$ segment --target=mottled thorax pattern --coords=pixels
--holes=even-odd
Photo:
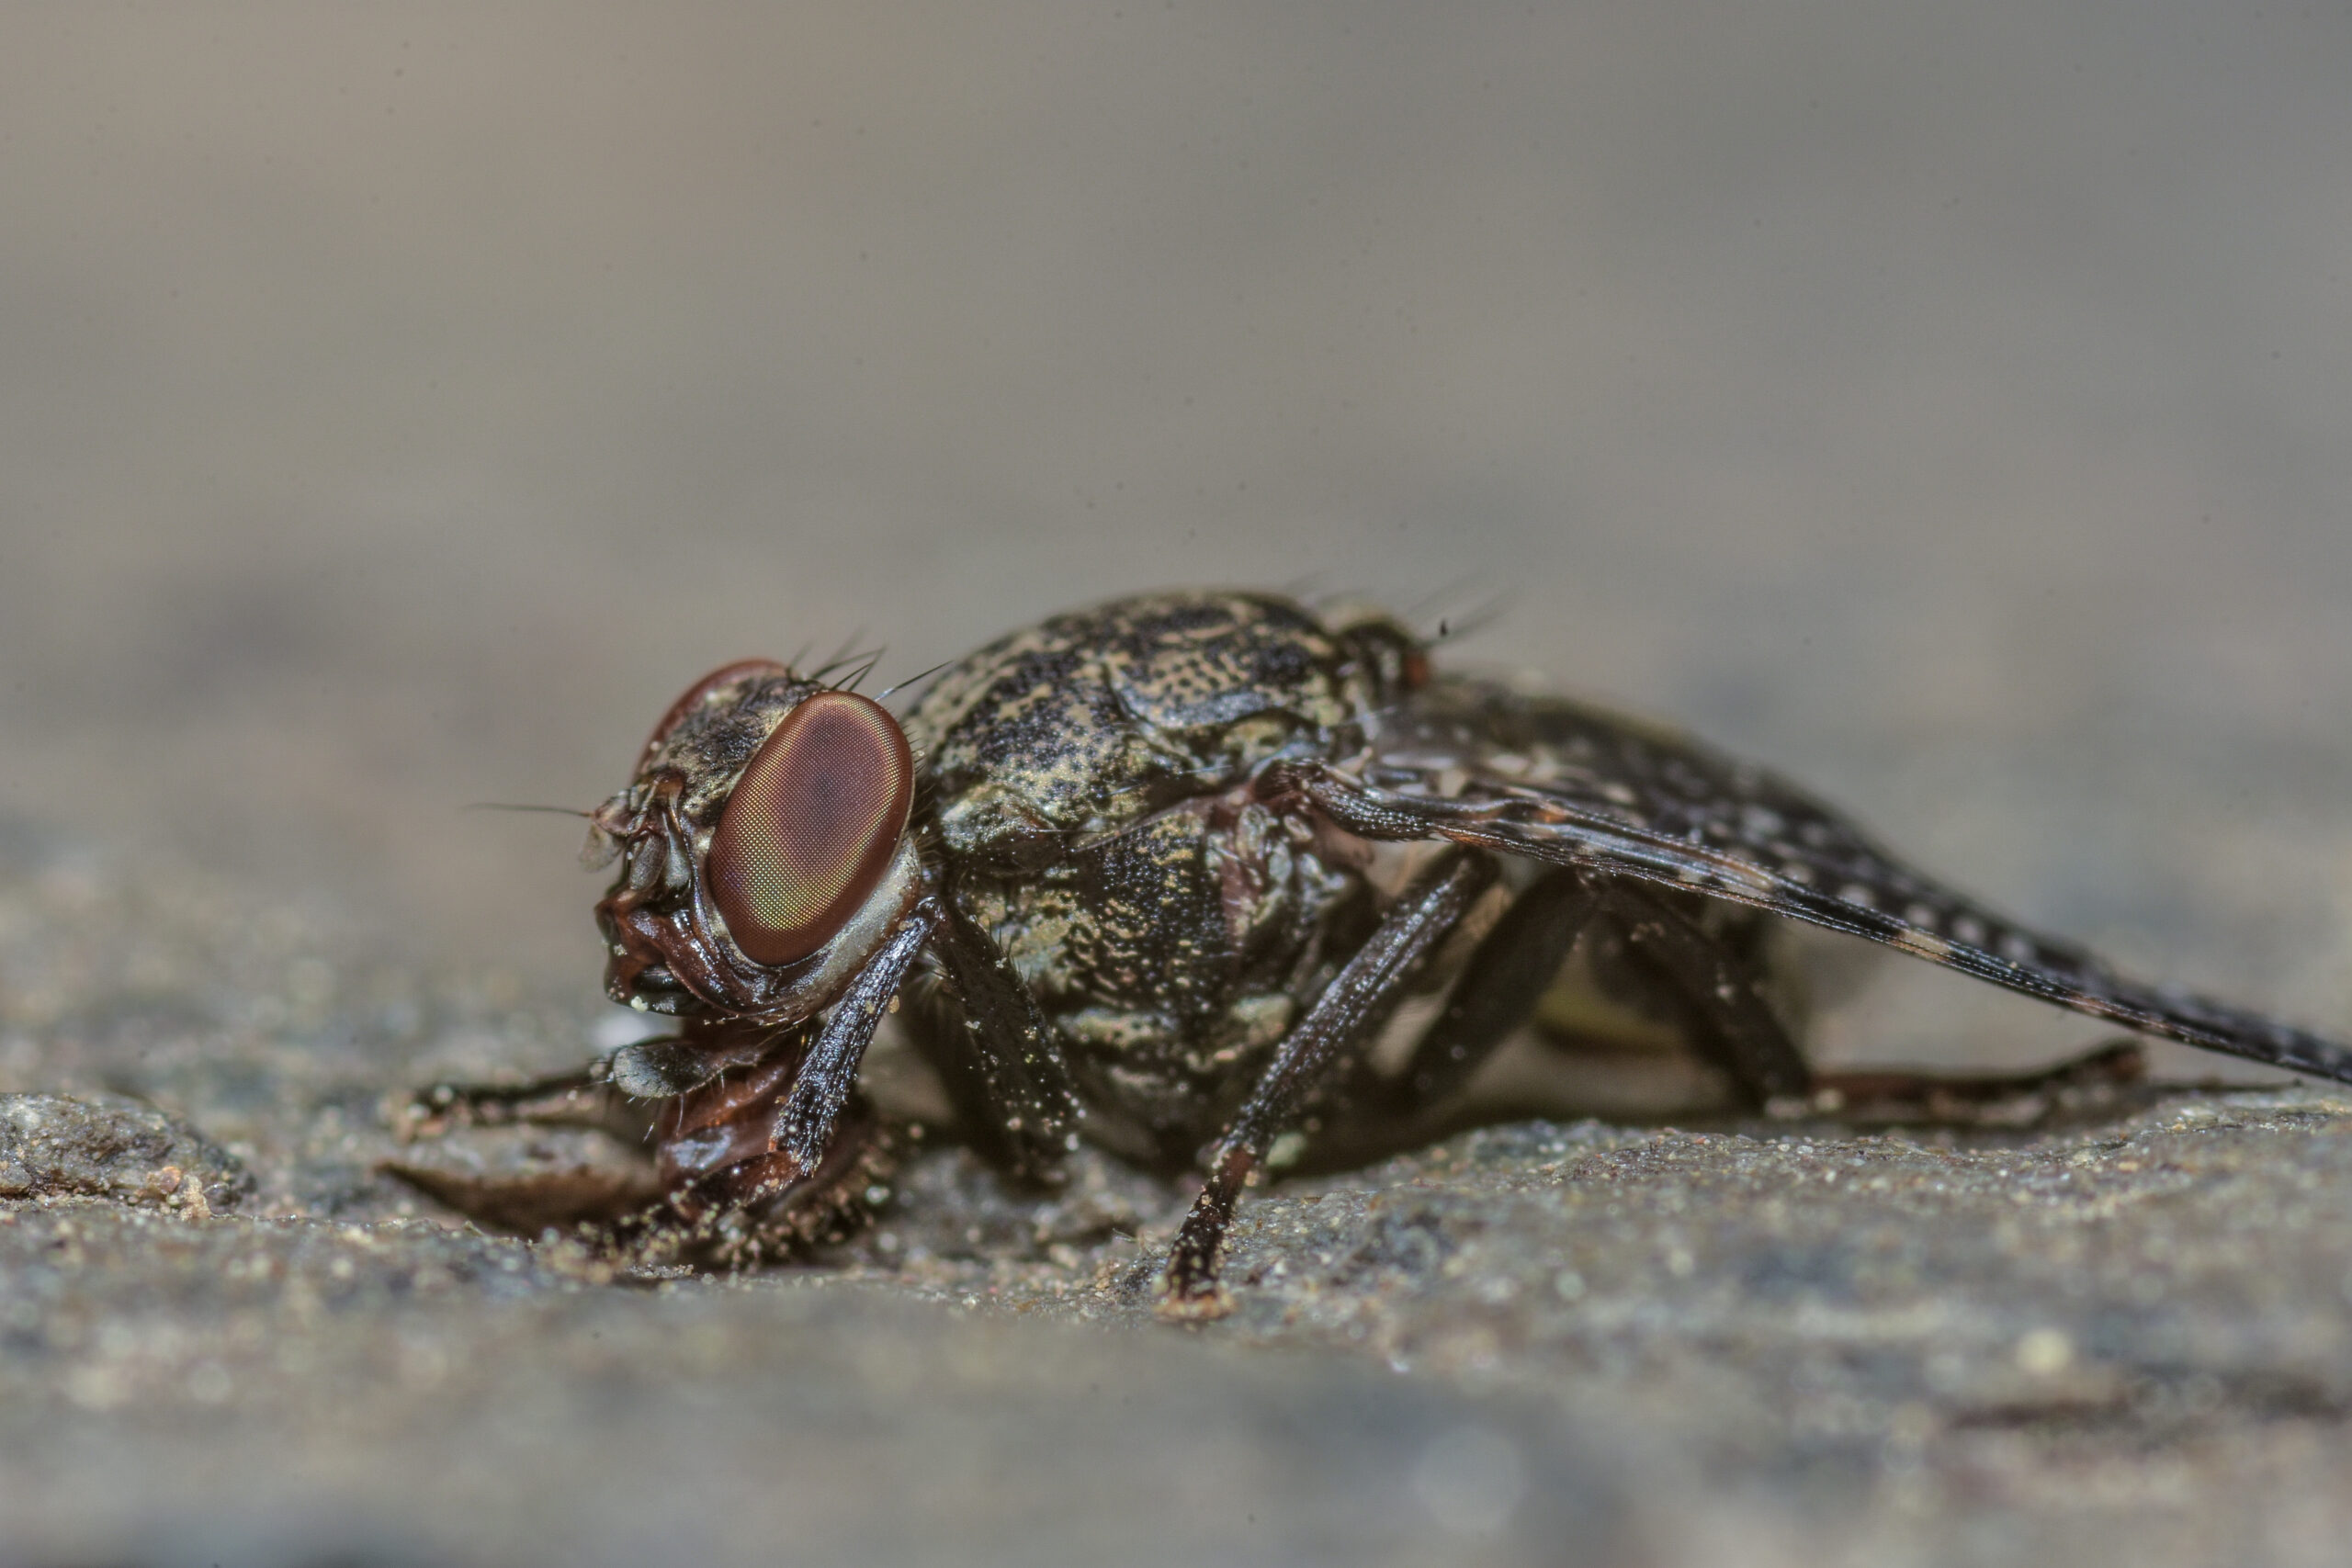
[[[1035,863],[1067,851],[1077,838],[1120,829],[1179,798],[1216,792],[1275,753],[1293,749],[1320,757],[1359,740],[1363,719],[1382,703],[1378,674],[1349,642],[1287,601],[1241,592],[1180,592],[1129,599],[1054,618],[989,646],[948,670],[909,716],[906,728],[933,783],[937,830],[949,852]]]

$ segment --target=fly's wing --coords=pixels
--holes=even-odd
[[[1498,682],[1445,677],[1383,714],[1370,753],[1355,769],[1368,804],[1421,824],[1432,834],[1539,860],[1668,884],[1872,940],[2018,991],[2136,1030],[2289,1068],[2352,1082],[2352,1048],[2170,986],[2146,985],[2118,975],[2081,947],[2032,931],[1939,885],[1886,854],[1841,816],[1765,770],[1715,752],[1675,732],[1566,698],[1528,694]]]

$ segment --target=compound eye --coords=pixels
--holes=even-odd
[[[737,661],[715,670],[690,687],[674,701],[652,730],[640,752],[637,770],[641,773],[647,761],[684,718],[701,706],[715,691],[755,678],[788,675],[786,667],[769,660],[756,659]]]
[[[772,967],[790,963],[821,948],[865,901],[888,869],[910,810],[914,770],[909,745],[893,716],[870,699],[842,692],[822,692],[796,705],[753,756],[721,814],[706,863],[712,897],[739,948],[754,962]]]

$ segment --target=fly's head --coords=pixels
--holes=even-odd
[[[595,910],[607,947],[606,992],[638,1010],[689,1017],[738,1017],[786,1024],[811,1015],[831,1002],[922,896],[922,872],[908,828],[914,785],[913,758],[896,719],[872,700],[803,677],[770,660],[726,665],[690,687],[663,716],[641,751],[633,783],[593,813],[586,856],[594,865],[617,863],[617,875]]]

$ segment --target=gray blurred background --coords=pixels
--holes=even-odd
[[[1510,610],[1458,656],[1529,666],[1690,724],[1805,778],[1957,882],[2128,958],[2341,1031],[2352,1002],[2352,13],[2224,4],[1453,6],[1002,3],[936,7],[834,6],[9,7],[0,32],[0,808],[112,857],[168,856],[351,922],[405,960],[590,992],[598,964],[571,824],[460,810],[484,798],[589,806],[619,785],[643,730],[682,685],[722,659],[876,639],[895,679],[1069,603],[1167,582],[1300,583],[1457,613],[1508,592]],[[1860,1002],[1825,1029],[1825,1050],[1874,1055],[2041,1028],[2037,1013],[1925,973],[1902,1004]]]

